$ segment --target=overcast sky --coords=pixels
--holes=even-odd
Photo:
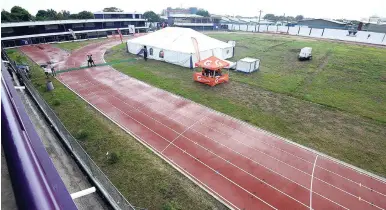
[[[142,12],[152,10],[158,13],[167,7],[197,7],[206,9],[212,14],[222,14],[248,16],[257,16],[259,9],[263,11],[262,15],[269,13],[280,15],[284,14],[294,16],[301,14],[306,17],[323,18],[337,18],[356,19],[367,18],[372,15],[377,15],[382,17],[386,17],[386,0],[368,0],[364,1],[342,0],[268,0],[261,1],[255,0],[239,0],[235,1],[215,0],[196,0],[192,1],[176,0],[133,0],[129,1],[125,0],[107,0],[103,1],[93,0],[2,0],[2,8],[9,11],[11,7],[17,5],[26,8],[33,16],[40,9],[68,10],[72,13],[76,13],[83,10],[87,10],[92,12],[99,11],[106,7],[114,6],[129,12],[135,11]]]

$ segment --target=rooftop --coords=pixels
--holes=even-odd
[[[182,18],[204,18],[204,16],[202,16],[194,14],[173,14],[169,15],[169,17]]]
[[[133,12],[124,12],[126,11],[122,12],[108,12],[99,11],[92,13],[95,14],[141,14],[143,13]]]
[[[343,25],[347,25],[347,23],[342,22],[334,20],[328,19],[317,18],[315,19],[306,19],[298,21],[299,22],[309,21],[316,20],[321,20],[335,23]]]
[[[63,24],[67,24],[86,23],[103,22],[107,22],[126,21],[145,21],[145,19],[129,19],[123,18],[121,19],[82,19],[62,20],[42,21],[34,21],[22,22],[2,23],[1,26],[2,28],[7,27],[16,27],[25,26],[44,25],[48,25]]]

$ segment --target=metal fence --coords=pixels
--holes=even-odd
[[[30,94],[49,122],[55,130],[60,137],[60,138],[66,146],[71,152],[92,181],[111,205],[114,209],[131,210],[137,209],[129,203],[125,198],[107,177],[91,158],[78,142],[70,133],[62,123],[54,112],[38,92],[24,73],[18,70],[12,62],[10,62],[15,71],[21,79],[21,81],[25,86],[26,89]]]

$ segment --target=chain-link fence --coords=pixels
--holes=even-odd
[[[50,107],[35,88],[27,77],[23,71],[19,71],[5,53],[4,53],[13,68],[18,75],[24,85],[26,89],[30,94],[33,99],[41,110],[49,122],[55,130],[60,137],[63,142],[75,157],[85,171],[103,195],[109,202],[114,209],[131,210],[135,210],[136,208],[130,204],[107,177],[90,157],[77,141],[70,133],[62,123]]]

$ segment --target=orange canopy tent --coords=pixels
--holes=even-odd
[[[208,58],[198,62],[194,65],[197,67],[201,67],[203,68],[202,72],[195,72],[193,76],[193,79],[198,82],[206,84],[212,86],[229,81],[229,74],[222,74],[221,71],[222,68],[229,66],[229,63],[214,56],[212,56]]]

